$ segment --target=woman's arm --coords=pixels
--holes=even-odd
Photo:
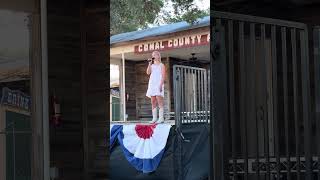
[[[161,88],[164,83],[164,81],[166,77],[166,70],[164,64],[160,64],[162,65],[162,73],[161,71],[162,75],[162,78],[160,84],[160,86]]]
[[[146,72],[149,76],[151,73],[151,63],[149,63],[147,68]]]

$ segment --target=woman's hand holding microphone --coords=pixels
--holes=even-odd
[[[153,58],[148,58],[148,61],[147,59],[148,63],[147,74],[150,75],[151,73],[151,66],[153,63],[154,58],[152,57]]]
[[[154,58],[152,57],[153,58],[148,58],[148,62],[150,66],[151,64],[152,66]]]

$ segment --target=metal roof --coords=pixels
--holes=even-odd
[[[150,28],[148,29],[130,32],[114,35],[110,37],[110,45],[112,44],[129,41],[135,40],[142,39],[146,37],[150,37],[155,36],[172,33],[190,29],[193,29],[201,27],[209,26],[210,24],[210,16],[206,16],[197,20],[194,24],[190,24],[185,21],[170,24],[157,27]]]

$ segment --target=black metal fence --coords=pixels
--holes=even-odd
[[[212,73],[211,90],[212,99],[211,104],[213,137],[212,150],[213,176],[215,180],[231,179],[260,180],[270,179],[285,180],[311,180],[320,179],[320,154],[319,119],[315,107],[320,107],[316,101],[319,97],[318,67],[319,63],[310,57],[308,29],[305,24],[265,18],[214,11],[213,13],[211,50],[213,62],[211,66]]]

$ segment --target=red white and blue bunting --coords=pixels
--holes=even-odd
[[[163,156],[168,137],[170,131],[171,125],[166,124],[162,124],[140,125],[131,124],[129,125],[111,125],[110,130],[110,150],[111,150],[117,139],[121,147],[126,158],[132,166],[134,166],[137,170],[147,173],[155,171],[159,164]]]

